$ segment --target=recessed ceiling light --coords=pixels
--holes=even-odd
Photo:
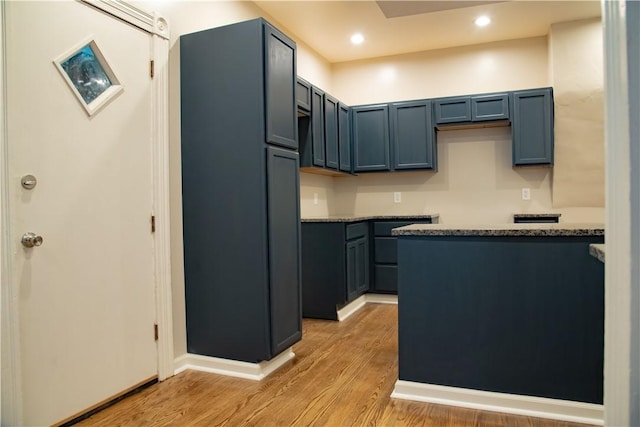
[[[491,19],[487,16],[479,16],[475,21],[475,25],[482,27],[487,26],[491,21]]]
[[[356,33],[352,35],[350,39],[352,44],[358,45],[364,42],[364,37],[363,35],[359,33]]]

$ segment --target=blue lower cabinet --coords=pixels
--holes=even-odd
[[[352,107],[352,122],[351,120],[352,133],[354,172],[380,171],[391,171],[390,154],[389,123],[389,109],[387,104],[383,105],[376,105]]]
[[[326,222],[312,223],[304,222],[302,226],[302,311],[303,317],[337,320],[337,311],[342,307],[369,290],[369,226],[368,222],[350,223],[330,223]]]
[[[401,236],[398,240],[398,311],[399,333],[398,359],[400,380],[459,388],[598,404],[603,404],[604,310],[604,264],[589,254],[589,244],[603,242],[603,236],[521,236]]]
[[[391,104],[390,109],[391,135],[391,145],[393,153],[393,170],[405,170],[420,169],[435,170],[437,161],[435,129],[432,118],[431,100],[396,103]]]
[[[437,218],[432,219],[421,219],[401,221],[394,221],[390,220],[373,222],[373,242],[371,258],[373,262],[373,278],[370,290],[376,293],[381,293],[396,294],[398,290],[397,261],[397,237],[392,236],[392,229],[412,224],[429,224],[438,222]]]
[[[554,120],[553,93],[551,88],[543,88],[530,90],[516,91],[512,93],[511,117],[512,121],[512,144],[513,166],[540,165],[553,165],[554,159]]]

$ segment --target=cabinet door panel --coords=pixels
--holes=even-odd
[[[353,300],[357,297],[358,291],[358,279],[359,275],[358,260],[358,240],[346,243],[346,264],[347,280],[346,279],[347,286],[347,303]]]
[[[438,99],[433,101],[433,105],[436,123],[437,124],[451,123],[466,122],[471,121],[471,116],[470,97],[468,96],[461,97],[440,99]]]
[[[291,151],[268,147],[267,152],[268,227],[269,233],[269,280],[271,319],[271,345],[273,355],[277,354],[299,340],[302,334],[300,250],[299,172],[298,155]]]
[[[266,142],[294,149],[298,149],[297,136],[296,93],[296,54],[295,43],[266,23],[264,27],[265,45],[265,62]]]
[[[325,151],[325,164],[327,168],[338,170],[339,166],[338,130],[338,101],[334,98],[325,94],[324,99]]]
[[[397,264],[397,237],[375,237],[374,244],[374,263],[393,264]]]
[[[354,169],[356,172],[361,171],[377,171],[390,170],[389,151],[389,144],[388,105],[379,105],[377,106],[356,107],[352,108],[352,128],[354,155]]]
[[[324,117],[324,93],[315,87],[312,87],[311,102],[311,130],[313,165],[320,167],[325,167],[325,140]]]
[[[520,165],[553,164],[553,101],[551,88],[520,91],[513,92],[512,136],[513,150],[513,166]]]
[[[357,284],[357,292],[358,296],[368,291],[369,287],[369,250],[368,237],[357,239],[356,244],[356,256],[357,272],[356,276]]]
[[[339,165],[339,169],[344,172],[351,172],[352,168],[351,153],[352,149],[351,138],[351,132],[349,107],[343,104],[339,103],[338,121],[339,135],[339,156],[340,160]]]
[[[298,77],[296,85],[296,95],[297,105],[299,109],[309,112],[311,108],[311,84],[302,79]]]
[[[508,94],[499,94],[495,95],[474,96],[471,98],[472,114],[472,121],[481,121],[502,120],[509,119],[509,98]]]
[[[432,120],[431,101],[421,101],[420,102],[402,103],[392,104],[390,113],[391,117],[391,145],[394,151],[394,169],[434,169],[436,161],[435,142],[435,132]]]
[[[398,290],[397,265],[375,265],[374,272],[374,288],[376,291],[387,292],[397,292]]]

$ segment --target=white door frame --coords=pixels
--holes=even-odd
[[[168,90],[169,26],[167,20],[159,14],[145,11],[122,0],[78,0],[148,32],[153,38],[152,59],[154,63],[154,76],[152,82],[152,124],[153,214],[155,218],[154,249],[154,273],[156,320],[159,332],[158,343],[158,378],[163,380],[173,375],[173,342],[170,257],[169,211],[169,169]],[[1,217],[0,230],[0,283],[2,288],[0,294],[0,328],[2,335],[0,342],[0,387],[2,391],[2,404],[0,408],[1,425],[22,425],[22,399],[19,336],[19,318],[16,285],[11,248],[12,231],[10,227],[10,213],[9,192],[10,184],[7,129],[6,76],[7,53],[5,44],[7,27],[5,5],[4,0],[0,4],[0,210]]]
[[[632,41],[635,45],[628,46],[626,10],[629,4],[624,1],[602,0],[605,73],[605,92],[606,226],[605,305],[604,382],[604,421],[607,426],[634,425],[637,420],[632,420],[632,408],[639,391],[630,379],[630,373],[637,373],[632,356],[638,354],[630,347],[638,339],[633,337],[639,332],[639,326],[632,323],[632,312],[637,309],[633,296],[638,288],[638,229],[640,221],[637,203],[640,192],[640,185],[635,179],[640,160],[632,155],[632,144],[639,143],[630,139],[630,130],[638,128],[637,118],[630,119],[630,101],[637,103],[631,88],[638,86],[638,75],[628,75],[628,59],[633,59],[630,49],[638,49],[638,40]]]

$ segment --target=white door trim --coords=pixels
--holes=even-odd
[[[0,294],[0,330],[1,334],[0,345],[0,386],[1,392],[0,425],[22,425],[22,398],[21,375],[19,343],[19,317],[13,270],[13,259],[11,251],[11,240],[9,200],[9,186],[10,178],[9,174],[6,97],[6,30],[6,15],[5,2],[1,2],[0,7],[0,171],[0,212],[1,216],[0,231],[0,284],[2,288]]]
[[[174,368],[172,304],[171,281],[170,234],[169,166],[169,77],[168,73],[169,63],[169,39],[154,34],[153,41],[154,78],[152,83],[153,135],[152,161],[153,173],[153,208],[155,219],[154,258],[155,285],[156,291],[156,320],[159,328],[158,347],[158,376],[161,381],[173,375]]]
[[[630,384],[632,328],[631,323],[632,270],[638,254],[633,252],[632,233],[638,223],[638,218],[632,216],[631,200],[638,197],[632,191],[637,191],[637,185],[632,183],[632,168],[638,167],[638,160],[630,157],[629,89],[627,67],[627,47],[626,2],[606,0],[602,2],[605,76],[605,145],[606,167],[606,246],[605,293],[604,395],[605,425],[630,425],[630,409],[632,398]]]
[[[159,329],[158,346],[158,377],[163,380],[173,375],[173,346],[169,224],[169,216],[168,99],[169,24],[160,14],[147,12],[121,0],[80,0],[85,3],[149,32],[153,38],[154,77],[152,81],[152,122],[153,212],[156,222],[154,241],[154,281],[156,293],[156,321]],[[6,85],[6,24],[5,2],[0,2],[0,210],[1,217],[0,230],[0,278],[1,282],[0,303],[1,310],[0,325],[2,336],[0,343],[0,387],[2,391],[2,404],[0,408],[1,425],[22,425],[22,400],[18,319],[19,315],[15,301],[15,278],[11,251],[12,233],[10,229],[10,217],[9,188],[11,178],[8,171],[8,155]]]

